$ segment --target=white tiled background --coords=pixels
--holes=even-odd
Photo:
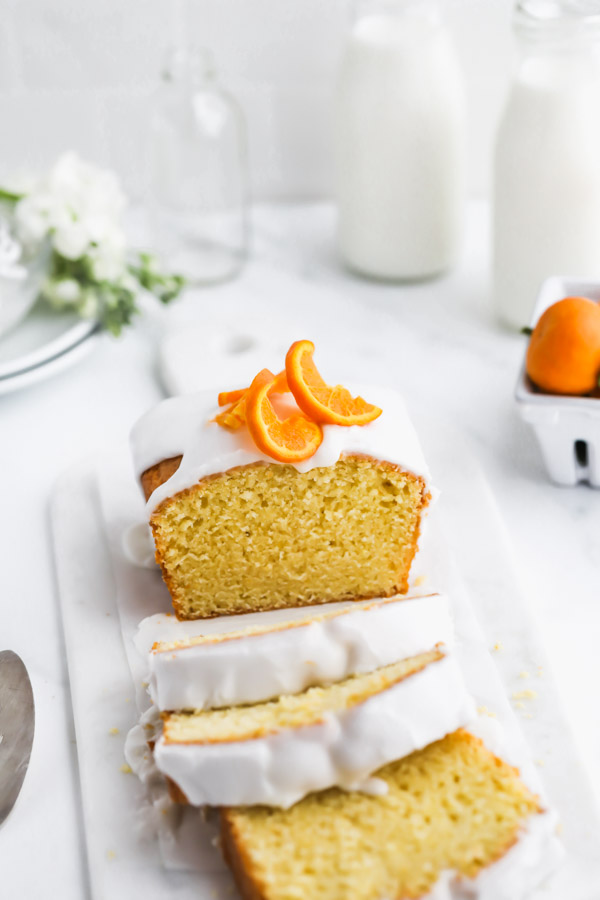
[[[213,48],[224,83],[234,92],[245,112],[249,130],[253,191],[256,198],[318,197],[328,194],[331,178],[329,125],[332,91],[343,35],[348,21],[350,0],[70,0],[0,0],[0,176],[48,162],[64,149],[75,148],[86,157],[116,168],[135,197],[143,194],[146,129],[153,91],[166,47],[181,39]],[[456,38],[467,79],[471,118],[471,186],[474,193],[484,193],[488,186],[493,136],[513,60],[509,21],[512,0],[441,0]]]

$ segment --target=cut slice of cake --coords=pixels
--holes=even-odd
[[[555,867],[559,853],[555,835],[556,817],[543,811],[539,799],[521,782],[518,772],[488,751],[479,739],[461,730],[399,761],[393,762],[375,774],[387,790],[378,797],[333,789],[309,796],[288,810],[260,807],[222,810],[222,847],[244,900],[351,900],[411,900],[434,897],[449,900],[522,900]]]
[[[154,749],[156,764],[192,805],[240,805],[260,803],[288,807],[310,792],[335,785],[355,786],[384,764],[414,751],[471,721],[475,714],[473,703],[466,690],[458,662],[436,649],[327,687],[313,687],[304,692],[260,704],[200,712],[163,714],[163,732]]]
[[[293,464],[277,462],[259,450],[244,427],[232,432],[216,423],[215,395],[206,393],[167,400],[141,419],[132,433],[133,460],[144,489],[157,557],[178,618],[189,619],[346,600],[387,597],[407,591],[410,566],[415,555],[423,515],[431,496],[428,471],[414,430],[400,397],[393,392],[372,388],[368,394],[384,410],[376,420],[363,426],[323,425],[323,440],[317,451],[308,459]]]
[[[256,621],[267,615],[280,620],[266,625],[257,624],[235,631],[211,632],[179,640],[156,642],[149,655],[150,667],[149,693],[160,710],[197,710],[256,703],[285,694],[296,694],[313,685],[326,685],[420,654],[440,644],[451,646],[453,631],[447,598],[438,594],[409,598],[402,596],[383,600],[327,605],[312,613],[304,609],[296,610],[296,618],[289,618],[290,611],[262,613],[252,618]],[[178,623],[182,629],[189,623]]]

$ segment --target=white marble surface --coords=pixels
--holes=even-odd
[[[485,471],[513,541],[515,561],[536,616],[575,733],[600,793],[600,711],[596,697],[600,666],[596,645],[600,624],[600,493],[585,487],[562,489],[549,484],[533,437],[516,415],[512,397],[525,339],[502,332],[493,323],[489,303],[486,209],[473,207],[463,261],[453,274],[438,282],[402,288],[368,283],[351,278],[337,264],[332,242],[333,212],[328,206],[262,208],[257,210],[254,260],[237,284],[192,296],[164,317],[149,318],[118,343],[107,337],[79,366],[27,391],[0,398],[0,470],[3,474],[1,536],[0,646],[20,652],[31,672],[37,706],[37,732],[29,773],[16,808],[0,832],[2,895],[28,900],[61,895],[62,900],[81,900],[86,894],[76,762],[62,634],[55,593],[47,511],[48,498],[58,474],[86,454],[125,438],[134,419],[163,395],[155,373],[156,343],[171,320],[210,319],[215,310],[233,323],[253,316],[262,278],[276,269],[300,279],[307,290],[323,288],[353,298],[352,309],[378,310],[376,332],[365,327],[365,316],[350,314],[339,330],[365,346],[377,380],[389,380],[401,387],[418,426],[420,412],[460,426]],[[272,305],[274,321],[302,320],[296,297],[288,307],[285,294],[261,295],[260,312]],[[384,326],[385,316],[391,316],[401,328],[390,342]]]

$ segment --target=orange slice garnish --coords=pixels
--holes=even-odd
[[[300,413],[296,413],[283,420],[279,418],[269,398],[269,394],[273,391],[279,377],[274,375],[267,369],[263,369],[255,378],[247,392],[245,399],[246,411],[246,423],[252,438],[257,447],[268,456],[280,462],[295,462],[304,460],[313,456],[323,440],[322,430],[318,424]]]
[[[218,394],[218,406],[230,405],[228,409],[220,413],[215,417],[214,421],[229,430],[238,430],[246,421],[245,411],[248,388],[223,392]],[[283,370],[275,376],[273,384],[268,393],[282,393],[289,392],[285,370]]]
[[[351,393],[341,385],[332,387],[323,380],[313,361],[314,345],[309,339],[293,342],[286,356],[286,373],[288,385],[300,409],[315,422],[326,424],[334,424],[343,426],[364,425],[378,418],[383,413],[381,409],[367,402],[361,397],[352,397]]]
[[[245,424],[245,397],[247,392],[245,390],[238,401],[233,403],[225,410],[217,415],[213,421],[229,430],[235,431]]]
[[[247,390],[247,388],[242,389],[222,392],[218,394],[218,404],[220,407],[236,403],[243,397]]]

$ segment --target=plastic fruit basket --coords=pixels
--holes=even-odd
[[[526,373],[524,360],[517,384],[515,396],[520,415],[534,429],[551,480],[559,485],[572,486],[582,482],[595,487],[600,487],[600,397],[574,397],[545,394],[536,389]],[[541,287],[532,318],[532,327],[536,324],[542,313],[551,305],[562,298],[570,296],[585,296],[600,303],[600,281],[587,281],[564,277],[553,277],[546,280]]]

